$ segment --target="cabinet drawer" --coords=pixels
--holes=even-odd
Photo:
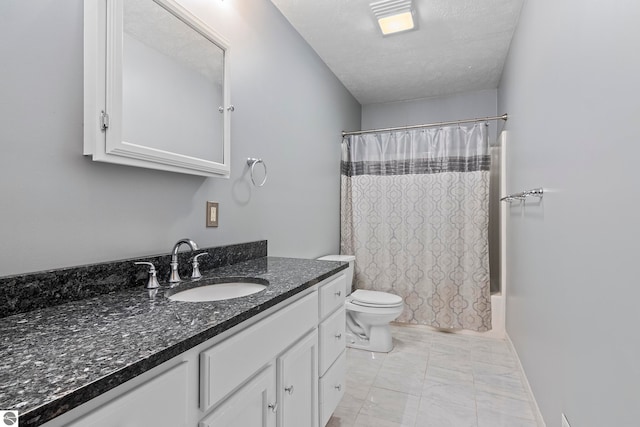
[[[345,334],[346,319],[345,318],[345,309],[341,308],[319,325],[319,375],[322,376],[345,348],[346,339]]]
[[[317,323],[318,313],[318,302],[317,291],[283,308],[256,324],[234,335],[200,354],[200,409],[206,411],[231,392],[266,364],[287,348],[292,342],[314,328]]]
[[[320,314],[320,319],[323,319],[337,308],[344,305],[346,289],[346,278],[345,274],[340,274],[340,275],[327,283],[321,286],[319,290]]]
[[[320,403],[320,425],[325,426],[344,395],[346,382],[346,351],[343,351],[336,361],[319,381]]]

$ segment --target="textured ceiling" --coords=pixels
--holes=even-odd
[[[418,21],[418,30],[382,37],[369,6],[370,0],[271,0],[282,13],[362,105],[438,96],[469,91],[497,88],[523,0],[414,0]]]

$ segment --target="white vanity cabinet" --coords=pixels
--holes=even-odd
[[[317,373],[318,347],[318,339],[317,330],[312,331],[291,348],[278,358],[277,363],[278,378],[277,383],[277,392],[279,405],[278,416],[278,427],[299,427],[303,426],[318,427],[318,377]]]
[[[200,354],[200,408],[204,413],[216,406],[212,413],[201,421],[199,427],[207,427],[236,425],[244,427],[257,426],[275,426],[276,418],[278,426],[300,427],[305,426],[315,427],[317,423],[310,422],[317,419],[317,340],[318,296],[316,291],[308,295]],[[244,424],[228,424],[219,420],[243,419],[250,416]],[[256,414],[242,413],[246,401],[251,406],[247,411]],[[262,412],[255,406],[262,402]],[[258,424],[258,413],[264,413]],[[239,400],[238,395],[246,396]],[[247,384],[238,389],[238,385]],[[229,415],[237,412],[238,416]]]
[[[261,427],[275,427],[277,406],[275,400],[276,391],[275,370],[273,365],[270,365],[257,374],[246,384],[220,405],[208,416],[201,421],[198,427],[215,427],[219,426],[230,427],[246,427],[250,426]]]
[[[156,426],[178,427],[187,426],[188,413],[187,390],[187,366],[184,362],[158,375],[150,380],[77,420],[67,425],[67,427],[122,427],[151,425]]]
[[[134,426],[181,427],[324,427],[344,393],[345,369],[344,308],[345,274],[339,273],[275,307],[271,308],[82,405],[46,423],[43,427],[127,427]]]
[[[202,352],[200,356],[200,410],[206,412],[215,406],[264,367],[270,364],[274,364],[278,356],[305,334],[315,329],[317,324],[318,302],[317,291],[312,293],[272,314],[259,322]]]
[[[230,427],[318,427],[318,418],[317,333],[315,329],[306,335],[277,358],[274,364],[270,364],[253,376],[247,383],[224,400],[207,416],[199,423],[198,427],[215,427],[219,426]]]
[[[345,305],[346,277],[343,273],[331,278],[319,287],[319,372],[319,419],[321,427],[325,426],[344,394],[344,385],[346,374],[346,344],[345,329],[346,325],[345,312]]]

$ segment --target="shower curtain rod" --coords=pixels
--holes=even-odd
[[[357,135],[370,133],[392,131],[399,130],[414,129],[430,127],[444,126],[457,124],[478,122],[496,120],[508,120],[508,114],[502,114],[504,115],[499,116],[459,120],[455,121],[441,122],[426,124],[405,126],[376,129],[356,131],[343,131],[342,134],[343,137],[351,135]]]

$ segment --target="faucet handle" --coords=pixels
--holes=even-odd
[[[156,271],[154,264],[150,262],[134,262],[134,264],[139,265],[149,265],[149,272],[148,282],[146,286],[147,289],[156,289],[160,287],[160,286],[157,280]]]
[[[198,258],[202,256],[208,256],[210,255],[206,252],[202,252],[204,253],[197,254],[193,259],[192,264],[193,269],[191,277],[193,279],[201,278],[202,276],[201,272],[199,270],[199,263]]]
[[[197,262],[198,258],[202,256],[209,256],[209,253],[207,252],[202,252],[202,253],[195,255],[193,259],[194,262]]]

